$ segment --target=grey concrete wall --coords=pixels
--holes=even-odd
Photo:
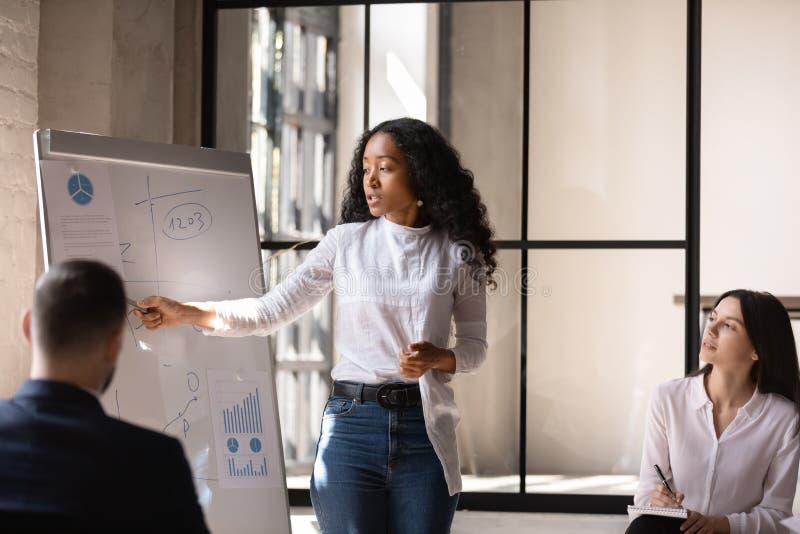
[[[127,0],[119,0],[113,3],[113,31],[111,65],[112,82],[111,91],[111,136],[168,143],[172,142],[173,112],[174,30],[174,14],[175,6],[173,0],[150,0],[146,2],[134,2]]]
[[[249,145],[249,114],[250,106],[249,91],[250,83],[249,60],[250,30],[250,10],[243,9],[223,10],[218,14],[218,52],[217,73],[217,148],[247,153]]]
[[[173,143],[196,146],[200,146],[201,104],[201,76],[202,8],[200,0],[175,0],[175,11],[173,97]]]
[[[199,144],[201,16],[200,0],[152,0],[145,2],[126,0],[47,0],[41,7],[41,34],[39,56],[39,123],[42,128],[67,129],[141,140]]]
[[[39,47],[39,123],[43,128],[64,129],[111,135],[111,105],[113,12],[114,4],[106,0],[47,0],[41,8],[41,37]]]

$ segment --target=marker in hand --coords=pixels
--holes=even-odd
[[[137,302],[130,298],[126,298],[127,302],[131,306],[136,310],[144,314],[149,314],[150,310],[147,308],[143,308],[139,306]]]

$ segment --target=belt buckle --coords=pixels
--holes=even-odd
[[[391,410],[403,407],[407,404],[407,400],[406,385],[403,383],[387,383],[379,386],[376,392],[376,398],[379,405],[385,409]]]

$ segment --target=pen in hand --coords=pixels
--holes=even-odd
[[[656,463],[653,467],[661,482],[666,489],[669,493],[674,501],[676,505],[680,506],[683,499],[683,496],[675,493],[669,484],[659,466]]]

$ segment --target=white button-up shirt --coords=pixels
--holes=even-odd
[[[410,343],[428,341],[439,347],[448,347],[452,319],[455,325],[455,344],[450,347],[456,357],[456,372],[469,372],[481,365],[486,355],[486,284],[475,279],[459,254],[471,248],[454,244],[444,231],[434,231],[430,225],[418,229],[390,222],[385,216],[366,222],[342,224],[330,229],[300,266],[261,298],[214,302],[219,323],[208,334],[225,336],[268,335],[306,312],[331,291],[335,291],[335,344],[341,358],[331,373],[334,379],[374,384],[389,381],[418,382],[400,375],[398,353]],[[427,433],[441,463],[451,496],[462,489],[456,439],[456,427],[460,418],[449,383],[453,375],[431,369],[419,379]]]
[[[739,409],[734,419],[717,440],[713,420],[713,405],[707,395],[702,376],[672,380],[660,385],[652,396],[647,420],[639,485],[634,500],[636,505],[648,505],[650,492],[661,483],[653,467],[657,463],[673,490],[685,493],[683,507],[708,515],[723,515],[728,518],[732,533],[769,533],[786,531],[778,522],[791,515],[798,475],[798,462],[800,455],[797,412],[794,403],[778,394],[763,394],[756,390],[750,400]]]

